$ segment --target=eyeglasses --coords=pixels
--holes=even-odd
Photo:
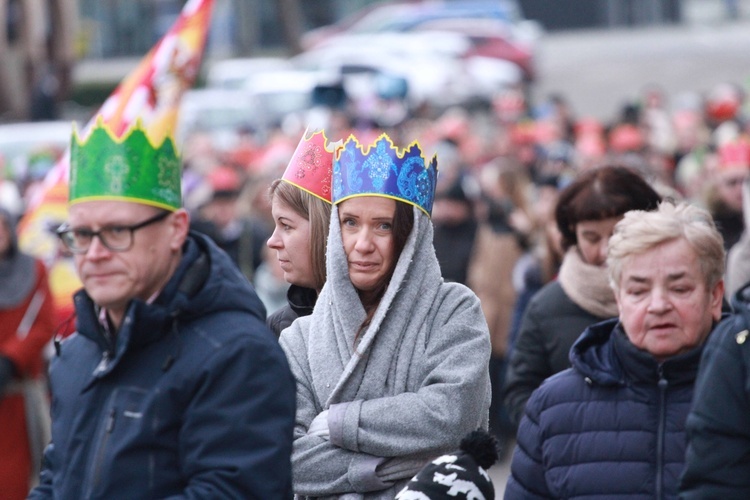
[[[72,228],[66,224],[57,229],[56,233],[66,247],[72,252],[78,254],[83,254],[87,252],[92,242],[94,237],[98,237],[102,244],[111,251],[118,252],[123,252],[128,250],[132,247],[134,240],[133,236],[135,231],[160,221],[164,219],[173,212],[164,211],[159,214],[144,221],[133,225],[113,225],[104,227],[97,231],[86,228]]]

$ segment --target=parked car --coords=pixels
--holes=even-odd
[[[240,130],[249,127],[256,131],[262,141],[270,128],[279,124],[287,117],[295,113],[301,113],[310,108],[312,90],[318,81],[314,72],[294,70],[270,70],[260,72],[244,80],[238,88],[222,88],[206,87],[187,91],[182,98],[176,135],[179,145],[194,131],[206,132],[212,135],[219,148],[231,148]]]
[[[416,32],[407,33],[342,34],[292,59],[295,65],[306,70],[325,71],[339,74],[349,95],[354,98],[366,97],[362,76],[382,74],[405,78],[407,85],[407,101],[414,107],[427,103],[440,108],[461,104],[476,97],[485,97],[503,87],[518,84],[523,79],[517,66],[505,61],[469,58],[465,56],[473,45],[466,35],[448,32]]]
[[[322,73],[318,71],[296,68],[283,70],[262,72],[257,74],[246,81],[242,88],[249,93],[254,102],[256,118],[265,126],[269,126],[279,123],[288,115],[303,112],[310,108],[312,92],[316,85],[321,82]]]
[[[233,58],[216,61],[210,64],[209,68],[206,75],[206,87],[213,88],[235,89],[243,87],[247,80],[263,72],[275,71],[292,69],[292,66],[288,59],[279,57],[258,57],[256,58]]]
[[[472,45],[465,54],[465,58],[478,57],[485,57],[507,61],[517,65],[523,73],[524,82],[532,82],[536,79],[535,56],[535,43],[537,38],[532,36],[521,36],[518,29],[514,29],[509,22],[493,19],[441,19],[434,21],[426,22],[413,27],[413,31],[438,31],[458,33],[465,35]]]
[[[525,20],[517,0],[486,0],[454,1],[438,0],[420,3],[390,2],[378,4],[359,11],[338,23],[309,31],[303,37],[303,46],[309,50],[321,46],[337,37],[349,34],[384,33],[403,33],[421,31],[455,32],[469,37],[471,48],[465,57],[478,56],[496,58],[512,62],[520,67],[525,82],[532,82],[535,76],[534,65],[534,55],[536,44],[543,31],[539,22]]]

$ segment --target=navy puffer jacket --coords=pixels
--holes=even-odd
[[[291,497],[291,461],[292,433],[295,411],[295,383],[278,342],[264,323],[265,310],[250,285],[225,254],[207,238],[193,233],[184,247],[183,261],[153,304],[132,300],[114,342],[102,331],[95,306],[84,290],[75,295],[78,332],[63,342],[51,365],[49,376],[52,394],[52,441],[45,454],[40,484],[28,498],[91,499],[211,498],[282,499]]]
[[[685,422],[690,407],[702,346],[659,363],[649,354],[630,344],[617,319],[612,319],[590,326],[573,345],[570,356],[573,367],[548,379],[529,399],[518,433],[518,438],[505,495],[505,499],[536,498],[605,498],[632,499],[677,498],[678,480],[683,469],[686,445]]]

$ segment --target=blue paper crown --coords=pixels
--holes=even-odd
[[[418,143],[414,142],[400,153],[386,134],[382,134],[373,144],[363,148],[354,136],[349,136],[342,148],[338,149],[334,162],[332,183],[333,189],[333,203],[337,204],[352,197],[376,195],[400,200],[416,206],[430,216],[434,200],[437,172],[437,159],[435,155],[428,163],[423,155]]]

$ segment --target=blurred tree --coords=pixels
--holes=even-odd
[[[0,121],[6,121],[57,118],[57,105],[70,90],[70,76],[75,55],[73,50],[78,8],[77,0],[0,0]]]

